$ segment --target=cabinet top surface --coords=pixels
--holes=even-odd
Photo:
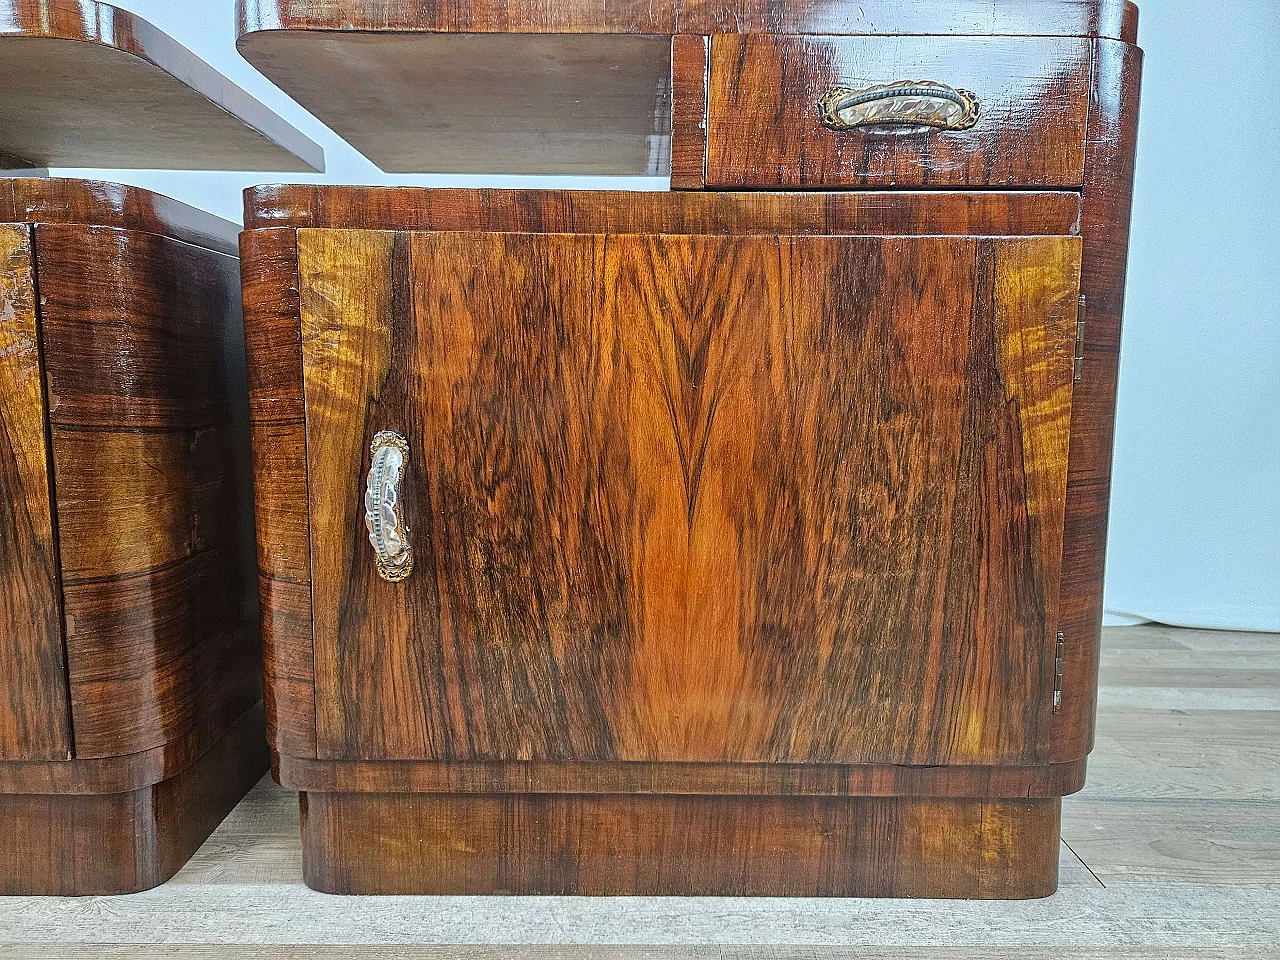
[[[139,187],[107,181],[65,178],[0,177],[0,222],[72,224],[126,229],[158,234],[237,257],[239,225],[170,198]]]
[[[1138,7],[1127,0],[822,0],[512,0],[499,5],[481,0],[459,0],[449,3],[424,3],[419,0],[237,0],[241,51],[252,62],[256,58],[252,34],[280,30],[444,32],[658,34],[789,33],[868,35],[995,35],[1100,36],[1136,42]]]
[[[59,166],[87,167],[300,171],[323,170],[323,151],[318,145],[155,26],[129,12],[95,0],[0,0],[0,111],[0,168],[19,169]]]

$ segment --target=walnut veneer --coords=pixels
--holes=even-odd
[[[329,892],[1035,897],[1055,889],[1060,797],[1081,787],[1092,735],[1112,426],[1140,65],[1133,5],[1092,0],[735,4],[462,4],[241,0],[241,51],[387,168],[670,172],[672,192],[451,190],[275,185],[248,190],[242,255],[269,733],[278,780],[301,792],[306,882]],[[908,80],[926,89],[893,106],[915,119],[838,129],[819,108],[830,97]],[[396,501],[373,528],[406,534],[413,570],[395,581],[380,575],[365,519],[391,483]],[[384,430],[400,435],[408,452],[403,471],[368,479]],[[950,130],[930,123],[961,105],[972,114]],[[512,92],[528,92],[529,113],[512,110]]]
[[[252,569],[253,529],[243,346],[234,226],[132,187],[67,180],[0,179],[0,530],[5,547],[0,556],[0,893],[115,894],[152,886],[174,874],[265,769],[258,616]]]

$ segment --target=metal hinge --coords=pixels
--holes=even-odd
[[[1063,669],[1065,646],[1065,640],[1063,632],[1058,632],[1056,640],[1056,648],[1054,668],[1054,677],[1052,703],[1052,713],[1057,714],[1060,710],[1062,694]]]
[[[1079,298],[1077,322],[1076,327],[1075,346],[1073,370],[1073,382],[1078,383],[1082,380],[1085,343],[1086,303],[1086,296],[1082,293]]]

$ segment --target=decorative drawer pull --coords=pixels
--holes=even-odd
[[[858,90],[837,87],[824,96],[818,104],[822,124],[832,130],[841,131],[867,126],[884,125],[925,126],[955,131],[969,129],[975,125],[980,115],[980,103],[974,93],[931,81],[900,81]]]
[[[408,461],[409,447],[405,437],[391,431],[380,431],[374,436],[371,446],[372,459],[364,498],[365,518],[369,539],[376,553],[376,566],[379,576],[388,581],[395,582],[405,579],[413,568],[413,553],[408,541],[408,531],[399,502],[399,488]]]

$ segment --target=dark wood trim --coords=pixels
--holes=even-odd
[[[402,0],[237,0],[239,45],[246,58],[253,62],[252,35],[273,30],[337,30],[418,32],[680,34],[755,33],[857,35],[1021,35],[1034,23],[1035,35],[1070,36],[1105,36],[1131,40],[1137,25],[1137,7],[1124,0],[955,0],[942,4],[928,0],[864,0],[858,3],[817,3],[810,0],[734,0],[713,4],[681,0],[658,4],[637,0],[558,0],[553,4],[518,2],[495,4],[466,0],[446,4]]]
[[[672,38],[671,59],[672,130],[671,135],[671,189],[699,190],[705,186],[707,131],[707,87],[709,76],[710,37],[678,35]]]
[[[294,790],[347,793],[451,793],[474,794],[527,793],[809,796],[899,796],[969,798],[1034,798],[1061,797],[1078,791],[1084,784],[1086,761],[1038,767],[913,767],[889,765],[714,764],[704,763],[591,763],[362,761],[313,760],[273,753],[273,771],[280,785]]]
[[[1076,192],[915,191],[809,192],[596,191],[456,189],[275,184],[251,187],[244,193],[246,230],[274,227],[356,228],[370,230],[504,231],[534,233],[576,233],[737,234],[750,233],[903,235],[913,233],[959,235],[1077,235],[1081,200]]]
[[[310,581],[310,550],[297,269],[296,231],[290,227],[245,232],[242,236],[242,281],[255,478],[255,501],[268,737],[273,749],[286,754],[316,757],[316,729]]]
[[[193,764],[212,747],[193,731],[152,749],[129,755],[94,759],[77,759],[53,761],[6,761],[0,764],[0,794],[38,794],[101,795],[133,792],[176,776]],[[263,740],[264,720],[263,704],[259,702],[228,727],[224,736],[239,742]]]
[[[0,178],[0,221],[33,223],[74,224],[120,228],[156,234],[237,257],[239,228],[236,224],[146,189],[113,182],[64,178],[6,178]]]
[[[74,896],[123,894],[151,888],[174,876],[267,768],[267,749],[262,736],[261,709],[250,711],[195,761],[175,775],[144,786],[112,793],[63,790],[70,777],[48,794],[0,792],[0,895],[49,895]],[[81,787],[96,779],[97,772],[78,761],[47,765],[79,772]],[[137,773],[102,781],[101,786],[132,782]],[[0,764],[0,771],[14,764]]]
[[[596,795],[459,795],[303,793],[301,797],[304,879],[315,890],[347,894],[532,895],[871,896],[1022,899],[1049,896],[1058,885],[1060,799],[962,800],[882,798]]]
[[[1081,381],[1075,384],[1070,445],[1059,628],[1064,635],[1063,702],[1050,727],[1050,761],[1065,762],[1087,755],[1093,745],[1099,650],[1103,610],[1103,589],[1120,338],[1127,264],[1142,61],[1142,50],[1110,39],[1095,41],[1081,234],[1083,239],[1082,291],[1086,299],[1085,347]]]

